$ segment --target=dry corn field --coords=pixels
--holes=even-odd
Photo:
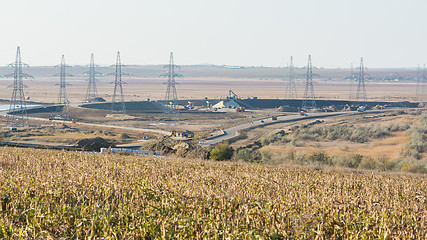
[[[368,173],[351,173],[240,163],[114,155],[88,154],[62,151],[23,149],[2,147],[0,151],[0,238],[23,239],[153,239],[300,239],[392,239],[396,238],[427,239],[427,190],[426,177],[402,175],[393,176]]]

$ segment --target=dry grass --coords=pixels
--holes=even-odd
[[[305,169],[293,169],[279,166],[275,167],[240,163],[139,157],[135,156],[118,156],[74,153],[61,151],[0,148],[0,238],[48,238],[99,239],[104,238],[127,239],[187,239],[191,238],[240,239],[269,238],[273,239],[292,238],[332,238],[345,239],[378,238],[382,239],[395,238],[425,239],[427,235],[427,185],[425,176],[385,176],[369,174],[328,172]]]
[[[392,136],[387,137],[370,142],[364,143],[355,143],[347,141],[322,141],[318,142],[314,141],[308,141],[304,142],[304,146],[297,146],[269,145],[262,148],[265,149],[274,154],[280,154],[287,153],[291,150],[297,152],[305,152],[308,156],[320,150],[318,149],[325,151],[328,155],[347,156],[358,154],[374,158],[378,156],[386,156],[387,158],[394,159],[400,157],[401,149],[409,142],[409,138],[406,134],[406,130],[401,132],[394,132]]]
[[[389,159],[395,159],[401,157],[401,152],[404,147],[410,140],[405,131],[398,130],[392,132],[390,136],[384,136],[378,139],[370,139],[369,141],[362,143],[348,141],[341,139],[332,140],[327,140],[323,138],[319,140],[306,140],[297,142],[297,144],[287,143],[289,144],[281,143],[273,144],[265,146],[262,149],[270,152],[274,155],[289,154],[289,152],[303,153],[310,155],[316,152],[322,151],[331,156],[344,156],[348,157],[353,155],[358,154],[375,159],[379,157],[385,157]],[[395,116],[393,115],[370,119],[368,120],[358,116],[350,116],[333,119],[326,119],[324,123],[314,126],[314,128],[353,125],[356,127],[370,127],[374,126],[390,128],[390,126],[400,127],[403,126],[409,126],[416,122],[416,116],[404,114]],[[261,138],[260,136],[268,136],[268,133],[273,134],[281,130],[292,133],[291,128],[297,126],[301,126],[301,123],[295,123],[293,124],[284,124],[274,131],[269,129],[260,129],[258,139],[247,139],[247,144]],[[232,143],[233,147],[239,147],[243,144]],[[302,123],[307,124],[314,121],[310,120]]]

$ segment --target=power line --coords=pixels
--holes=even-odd
[[[350,82],[350,87],[349,98],[351,101],[354,97],[353,92],[353,85],[356,78],[354,75],[353,68],[353,63],[351,63],[350,70],[350,76],[347,78]]]
[[[123,88],[122,86],[124,82],[122,82],[122,69],[121,71],[122,66],[120,58],[120,53],[118,50],[117,55],[117,57],[115,67],[115,74],[114,91],[111,106],[111,114],[126,114],[125,102],[124,99]]]
[[[59,74],[60,78],[60,81],[58,85],[60,86],[58,98],[57,104],[58,102],[57,113],[56,118],[67,119],[69,118],[69,101],[67,97],[66,90],[66,86],[69,84],[66,84],[66,76],[70,76],[72,75],[66,73],[66,68],[69,68],[70,66],[65,64],[65,58],[62,54],[61,63],[62,64],[55,66],[61,69]]]
[[[303,110],[304,109],[314,109],[316,108],[315,95],[313,83],[312,65],[311,60],[311,55],[309,55],[308,60],[307,69],[306,80],[306,84],[305,88],[304,97],[302,105]]]
[[[295,78],[293,62],[293,58],[291,55],[290,59],[289,72],[289,79],[286,90],[285,97],[285,98],[292,99],[296,99],[297,97],[297,93],[295,83]]]
[[[420,94],[421,94],[419,102],[423,103],[425,102],[425,98],[427,94],[426,83],[427,85],[426,80],[426,70],[425,63],[423,67],[422,76],[420,82],[421,82],[421,86],[419,87],[421,87]]]
[[[98,99],[98,95],[96,85],[96,76],[101,75],[101,73],[95,71],[95,68],[96,66],[94,62],[94,55],[92,52],[91,57],[89,69],[90,67],[89,72],[86,73],[89,74],[88,84],[85,101],[88,102],[97,101]]]
[[[176,88],[176,84],[175,77],[182,77],[182,75],[175,73],[175,70],[180,67],[174,64],[173,52],[171,52],[170,55],[170,59],[169,64],[164,67],[168,69],[168,71],[166,74],[160,75],[168,77],[168,83],[166,92],[165,97],[166,105],[165,112],[168,113],[179,113],[178,104],[178,100]]]
[[[363,57],[362,57],[360,62],[359,73],[357,78],[358,80],[358,85],[356,95],[356,101],[361,101],[366,102],[367,99],[365,81],[365,68],[363,64]]]
[[[421,101],[422,99],[422,95],[423,85],[422,81],[420,68],[419,63],[417,67],[416,80],[416,99],[417,101]]]
[[[26,97],[24,93],[24,89],[25,85],[23,83],[23,79],[34,78],[33,76],[23,73],[22,70],[23,67],[28,67],[28,64],[22,63],[21,58],[20,48],[18,45],[17,49],[15,62],[8,65],[14,68],[14,73],[3,76],[6,77],[13,77],[14,81],[12,87],[12,95],[10,103],[9,111],[7,115],[7,125],[10,127],[27,127],[29,124],[27,109],[26,104]]]

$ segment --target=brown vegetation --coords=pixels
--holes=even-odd
[[[427,173],[426,136],[427,115],[423,114],[418,117],[415,124],[410,125],[407,121],[408,116],[393,117],[392,121],[383,121],[379,120],[374,123],[363,123],[331,122],[327,124],[312,124],[320,122],[316,121],[303,125],[296,125],[285,131],[284,130],[264,136],[254,143],[238,149],[233,156],[233,160],[240,160],[273,164],[282,164],[323,165],[384,171],[391,171],[421,173]],[[414,119],[413,115],[409,119]]]
[[[263,238],[279,239],[290,238],[337,238],[341,239],[380,238],[402,238],[423,239],[427,238],[427,187],[425,177],[409,176],[388,176],[354,173],[340,173],[282,167],[273,167],[240,163],[203,161],[132,156],[85,154],[61,151],[0,148],[0,238],[28,238],[32,239],[61,238],[115,238],[122,239],[143,238],[147,239],[162,238],[188,239],[193,238],[230,238],[234,239]]]

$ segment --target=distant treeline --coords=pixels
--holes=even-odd
[[[287,79],[289,69],[285,67],[235,67],[211,65],[182,65],[178,72],[187,78],[208,77],[241,78],[255,78],[260,80],[279,79]],[[366,77],[368,81],[399,81],[416,82],[417,69],[405,68],[403,69],[368,69]],[[159,78],[160,75],[165,73],[164,65],[128,65],[123,67],[123,71],[130,74],[129,78]],[[351,74],[350,69],[338,69],[316,68],[313,71],[314,77],[318,79],[334,81],[348,81]],[[58,73],[58,68],[51,66],[33,66],[26,70],[26,73],[33,75],[36,79],[47,79],[56,78],[51,75]],[[87,77],[84,73],[88,71],[89,66],[81,65],[76,65],[66,70],[74,76],[71,78],[80,78],[84,79]],[[96,71],[102,73],[108,78],[113,78],[107,74],[114,72],[114,66],[104,66],[96,67]],[[295,74],[296,78],[304,79],[306,70],[303,66],[295,69]],[[9,67],[0,67],[0,75],[2,76],[11,73],[12,69]],[[179,65],[179,61],[175,64]]]

